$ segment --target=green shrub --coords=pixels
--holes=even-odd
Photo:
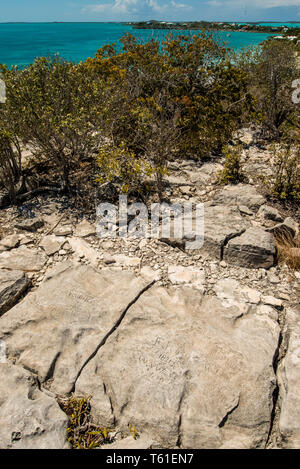
[[[245,176],[242,169],[241,155],[242,151],[242,145],[238,145],[237,147],[226,147],[223,152],[225,156],[225,160],[224,169],[219,173],[218,178],[218,182],[221,184],[233,184],[245,181]]]
[[[274,147],[273,153],[274,151],[273,175],[270,180],[264,179],[271,197],[284,201],[300,202],[300,145],[292,146],[287,144],[283,145],[279,148]]]
[[[252,55],[251,60],[248,64],[249,88],[255,100],[257,116],[258,116],[266,135],[277,140],[281,138],[287,127],[293,127],[295,121],[299,119],[299,112],[296,105],[292,101],[292,83],[298,76],[296,64],[296,46],[290,41],[286,40],[270,40],[263,43],[263,46],[257,50],[256,55]]]
[[[104,132],[117,148],[122,143],[139,158],[145,159],[153,169],[156,179],[158,193],[162,192],[162,177],[169,160],[176,157],[201,158],[209,157],[212,152],[218,152],[231,136],[233,131],[237,129],[242,118],[243,110],[247,107],[250,98],[246,88],[246,74],[227,60],[227,50],[215,42],[210,35],[204,33],[193,36],[168,36],[162,44],[154,40],[144,44],[138,44],[133,36],[128,35],[121,39],[123,47],[121,54],[114,46],[100,48],[95,57],[86,62],[87,68],[93,72],[104,90],[105,99],[104,122]]]
[[[67,62],[57,57],[51,58],[39,58],[31,65],[23,70],[15,68],[10,70],[6,67],[1,68],[6,85],[7,97],[6,104],[1,107],[1,117],[11,132],[24,144],[29,144],[38,160],[43,158],[49,161],[63,179],[65,185],[68,186],[70,170],[83,158],[89,155],[95,141],[95,126],[94,122],[97,118],[99,106],[97,90],[85,67]]]
[[[133,151],[128,149],[124,144],[117,147],[112,145],[104,145],[100,150],[96,160],[99,171],[96,181],[102,184],[108,182],[116,182],[120,187],[121,192],[126,193],[130,191],[139,191],[142,184],[142,176],[146,174],[150,175],[152,171],[146,161],[136,157]]]

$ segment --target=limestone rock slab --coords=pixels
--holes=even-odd
[[[296,449],[300,449],[300,321],[300,310],[287,310],[287,321],[285,334],[288,338],[287,349],[286,355],[280,364],[278,372],[279,376],[281,403],[281,410],[279,424],[279,429],[283,442],[283,447],[287,448]]]
[[[129,309],[122,323],[84,369],[76,384],[75,392],[92,396],[91,404],[94,417],[100,421],[107,421],[110,416],[102,405],[104,394],[109,397],[117,424],[125,429],[129,423],[164,447],[201,448],[217,448],[236,447],[259,448],[265,445],[270,427],[272,407],[272,396],[275,385],[273,362],[279,339],[279,325],[269,317],[256,314],[255,309],[237,322],[236,317],[241,316],[241,305],[233,305],[229,308],[221,300],[214,297],[203,297],[199,291],[187,287],[173,288],[152,287]]]
[[[246,184],[238,184],[236,185],[228,185],[223,189],[214,197],[213,202],[216,205],[243,205],[256,212],[263,204],[265,204],[266,200],[263,196],[259,194],[254,186]]]
[[[1,253],[0,254],[0,268],[4,269],[15,270],[21,270],[25,272],[37,272],[41,270],[44,266],[48,258],[45,253],[34,248],[31,249],[24,246]]]
[[[0,449],[68,449],[69,445],[67,441],[67,430],[68,419],[55,400],[39,390],[36,378],[29,372],[20,367],[6,363],[0,365]]]
[[[89,358],[96,350],[101,342],[116,324],[124,311],[146,285],[142,279],[134,277],[131,273],[119,271],[112,272],[108,270],[99,272],[88,266],[77,266],[64,270],[44,281],[38,289],[30,294],[20,303],[10,310],[9,314],[0,317],[0,339],[5,343],[8,358],[36,373],[42,383],[50,381],[52,390],[58,394],[64,394],[71,391],[78,373]]]

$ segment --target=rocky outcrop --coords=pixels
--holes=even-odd
[[[128,306],[147,285],[142,279],[136,279],[131,273],[119,271],[111,272],[107,271],[97,272],[90,267],[79,266],[74,268],[70,268],[52,276],[41,285],[38,290],[28,295],[21,303],[17,305],[1,318],[0,327],[0,338],[6,342],[8,358],[14,359],[17,364],[23,366],[37,374],[42,383],[46,382],[51,379],[51,390],[58,394],[64,394],[72,391],[78,374],[85,363],[96,350],[99,345],[115,326]]]
[[[279,338],[279,326],[269,318],[256,314],[255,310],[238,301],[230,306],[215,298],[203,298],[200,292],[189,288],[167,289],[153,287],[141,296],[137,302],[129,309],[122,323],[84,369],[76,384],[76,393],[92,395],[92,412],[101,421],[108,422],[114,419],[122,428],[131,423],[140,431],[154,438],[165,447],[180,445],[184,448],[263,447],[267,439],[271,419],[272,401],[275,379],[272,365]],[[111,406],[103,406],[104,397],[109,399]]]
[[[259,292],[243,287],[229,279],[217,286],[217,297],[203,296],[202,289],[181,286],[165,288],[154,286],[129,272],[107,268],[99,272],[86,266],[66,267],[54,273],[35,291],[29,295],[0,319],[0,340],[5,344],[7,363],[14,363],[13,373],[22,366],[36,375],[42,385],[39,406],[47,401],[55,416],[55,426],[51,417],[46,425],[43,419],[38,425],[45,440],[31,437],[20,439],[29,424],[25,417],[19,417],[19,426],[14,424],[4,443],[9,446],[14,431],[14,445],[23,444],[32,447],[47,445],[52,431],[66,422],[57,417],[60,411],[51,397],[43,394],[48,390],[62,397],[74,390],[76,395],[91,396],[92,414],[95,420],[110,428],[115,425],[122,430],[131,424],[149,441],[155,441],[158,446],[190,448],[259,448],[265,445],[270,427],[275,383],[273,364],[279,341],[279,326],[270,316],[259,309],[261,298]],[[184,273],[172,268],[169,275],[175,275],[174,281],[187,280],[184,274],[196,275],[188,269]],[[49,447],[63,447],[66,439],[56,430],[56,435]],[[33,409],[23,397],[19,407]],[[199,282],[203,276],[199,271],[194,281]],[[32,429],[33,435],[39,435],[39,431]],[[30,405],[38,405],[35,399]],[[30,378],[32,373],[24,372]]]
[[[28,371],[19,366],[8,363],[0,363],[0,449],[68,449],[67,434],[66,429],[68,421],[67,417],[60,408],[55,400],[39,390],[37,378]]]
[[[95,236],[96,228],[87,218],[78,223],[77,213],[59,198],[53,203],[41,198],[34,209],[46,223],[43,228],[28,216],[28,210],[11,208],[0,212],[1,233],[0,252],[0,448],[67,448],[67,418],[58,404],[66,401],[69,395],[91,397],[91,416],[95,425],[110,429],[108,449],[179,448],[296,448],[300,446],[299,411],[299,314],[295,307],[299,300],[299,272],[292,273],[285,265],[275,265],[275,236],[294,237],[298,232],[298,223],[267,204],[252,183],[257,174],[267,174],[271,166],[262,161],[264,151],[252,154],[245,141],[243,153],[249,183],[221,188],[214,183],[223,164],[188,161],[171,163],[166,195],[171,203],[204,203],[204,246],[200,249],[188,249],[188,244],[195,239],[195,221],[191,215],[190,228],[184,237],[175,236],[176,213],[172,218],[170,235],[160,232],[158,240],[150,237],[139,239],[114,237],[104,240]],[[29,233],[17,233],[11,219],[18,219],[18,228]],[[134,440],[128,427],[141,437]]]

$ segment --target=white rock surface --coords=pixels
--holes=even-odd
[[[283,447],[287,448],[296,449],[300,449],[300,320],[300,309],[296,310],[289,309],[287,312],[285,336],[288,337],[287,350],[286,354],[279,366],[279,378],[281,402],[281,408],[279,424],[279,430],[283,439]]]
[[[19,270],[26,272],[37,272],[41,270],[44,266],[48,258],[45,253],[35,248],[30,249],[22,245],[21,247],[13,250],[0,253],[0,269]]]
[[[192,267],[185,267],[178,265],[170,265],[168,268],[168,277],[172,284],[177,285],[181,285],[185,284],[193,287],[198,289],[203,292],[204,291],[205,277],[205,273],[203,270]]]
[[[0,445],[1,449],[68,449],[67,434],[66,430],[68,419],[55,400],[39,390],[37,380],[30,372],[25,370],[21,367],[6,363],[0,363]]]
[[[34,371],[42,383],[52,378],[51,389],[57,393],[66,393],[71,391],[77,375],[87,359],[93,354],[101,342],[116,324],[126,308],[147,284],[141,279],[135,278],[131,273],[119,271],[113,272],[107,271],[98,273],[88,266],[80,266],[64,270],[45,281],[35,292],[28,294],[24,300],[13,308],[0,319],[0,339],[4,340],[6,345],[8,358],[14,358],[16,363]]]
[[[166,289],[153,286],[129,309],[122,323],[84,369],[76,385],[76,393],[92,395],[92,413],[100,421],[110,421],[112,409],[118,426],[125,429],[129,422],[141,432],[145,432],[164,447],[174,447],[180,444],[182,448],[264,447],[268,434],[271,419],[272,401],[275,379],[272,365],[279,338],[279,326],[267,316],[257,315],[254,310],[237,323],[236,318],[240,313],[239,306],[229,308],[216,298],[203,298],[199,291],[186,287]],[[111,407],[103,406],[105,396],[109,396]]]
[[[47,255],[50,256],[58,252],[66,241],[66,238],[62,237],[58,237],[54,235],[48,235],[43,238],[39,245],[39,246],[43,248]]]

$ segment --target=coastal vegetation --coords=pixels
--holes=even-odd
[[[297,79],[296,46],[291,40],[267,41],[259,48],[234,54],[222,44],[218,43],[210,33],[205,31],[196,35],[168,35],[162,43],[155,39],[140,44],[133,35],[127,35],[121,39],[122,50],[114,44],[99,49],[95,56],[80,64],[68,62],[58,57],[36,59],[34,63],[25,69],[1,67],[0,71],[6,84],[7,96],[6,104],[0,106],[0,182],[7,190],[12,203],[24,198],[24,192],[50,186],[54,189],[67,192],[85,201],[97,192],[97,187],[107,184],[116,185],[120,190],[145,198],[150,187],[143,182],[152,177],[155,192],[159,198],[163,198],[164,178],[170,161],[188,159],[203,161],[223,155],[227,148],[226,164],[223,182],[237,182],[241,179],[239,155],[228,147],[234,133],[243,126],[253,123],[260,128],[263,136],[268,143],[274,142],[289,149],[280,158],[270,196],[286,201],[299,200],[299,107],[291,100],[293,80]],[[21,151],[25,147],[31,150],[30,171],[22,166]]]
[[[133,25],[134,29],[149,29],[172,30],[195,30],[235,32],[249,32],[264,33],[290,35],[300,35],[300,26],[290,26],[270,24],[270,25],[251,22],[246,23],[226,22],[191,21],[189,22],[168,22],[164,21],[150,20],[151,21],[132,22],[128,24]]]

